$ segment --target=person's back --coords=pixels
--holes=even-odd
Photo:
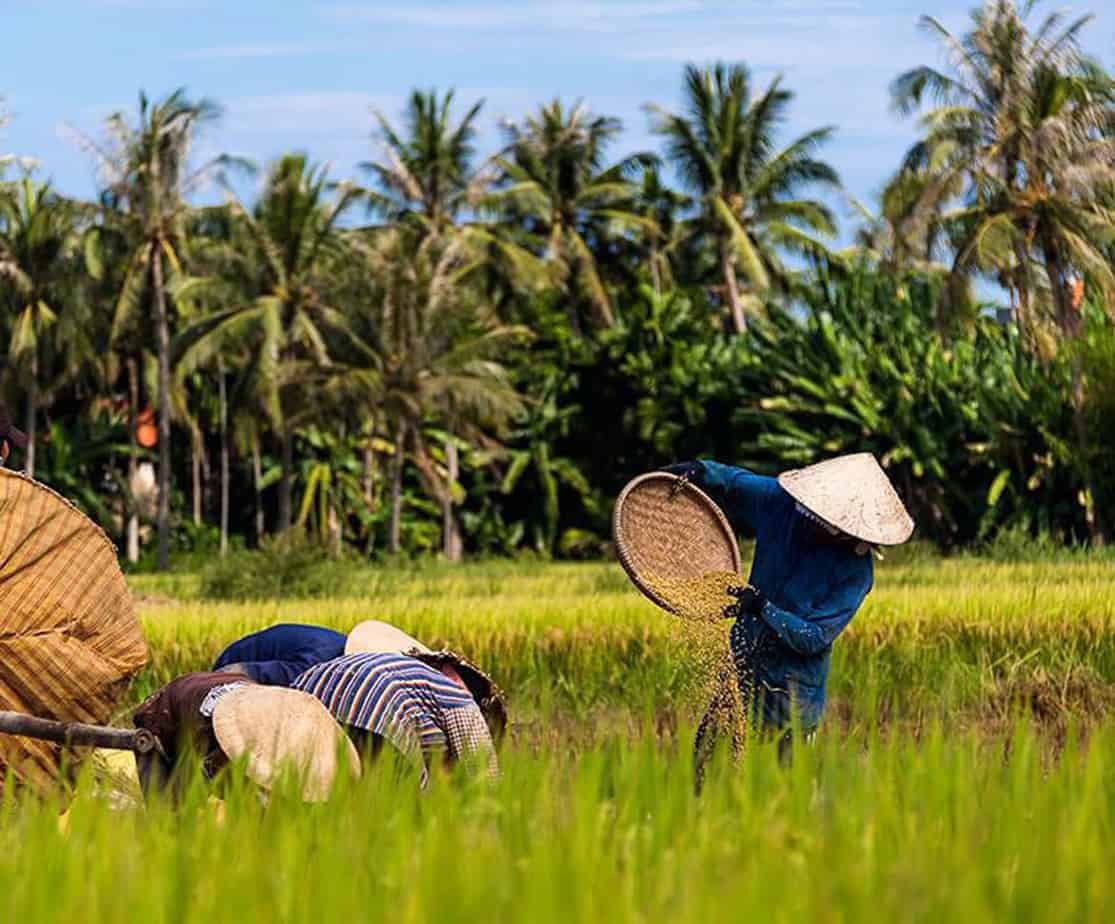
[[[342,724],[385,739],[423,770],[423,780],[433,758],[441,754],[452,761],[479,756],[487,762],[490,774],[497,771],[491,735],[477,702],[464,684],[413,657],[392,653],[346,655],[311,667],[293,682],[293,686],[317,697]]]
[[[246,675],[258,683],[269,685],[290,686],[297,677],[313,665],[339,657],[344,653],[346,636],[334,630],[318,626],[295,624],[279,624],[246,636],[228,646],[213,664],[213,671],[235,671]]]

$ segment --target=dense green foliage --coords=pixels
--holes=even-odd
[[[334,553],[594,556],[606,552],[610,500],[630,476],[676,459],[705,455],[771,472],[846,451],[875,451],[909,504],[923,536],[945,548],[989,541],[1001,531],[1100,544],[1111,524],[1115,485],[1110,419],[1115,363],[1115,219],[1115,83],[1077,44],[1088,20],[1039,19],[1031,4],[986,0],[960,37],[924,21],[947,53],[944,68],[915,67],[891,86],[899,114],[920,114],[917,143],[886,185],[878,212],[855,231],[856,247],[836,251],[839,178],[824,158],[831,127],[781,137],[796,98],[780,78],[762,87],[743,64],[684,69],[684,110],[648,109],[661,149],[614,157],[623,127],[615,118],[555,99],[505,130],[506,147],[487,160],[475,149],[482,102],[461,103],[452,93],[414,92],[400,124],[374,113],[377,147],[364,179],[332,177],[307,154],[288,154],[268,165],[257,201],[196,208],[194,191],[245,166],[222,157],[198,166],[190,158],[218,109],[181,91],[106,120],[102,138],[90,140],[103,185],[98,203],[69,202],[32,178],[0,177],[0,341],[7,344],[0,389],[40,439],[26,466],[76,500],[126,545],[128,559],[167,562],[168,555],[254,545],[297,526]],[[978,301],[979,290],[1001,292],[1007,304]]]

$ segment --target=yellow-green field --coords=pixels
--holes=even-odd
[[[691,631],[641,598],[616,565],[562,565],[494,563],[460,568],[429,566],[408,570],[368,569],[345,581],[349,595],[333,599],[233,602],[200,600],[195,576],[133,579],[153,657],[152,670],[139,680],[139,693],[184,671],[207,667],[226,642],[275,622],[314,622],[346,631],[363,618],[391,620],[427,642],[455,647],[489,668],[509,693],[521,721],[547,715],[563,721],[593,713],[692,712],[701,693],[708,648],[723,644],[713,635]],[[1008,720],[1013,707],[1028,706],[1041,721],[1095,720],[1115,701],[1115,565],[1098,558],[1047,564],[999,564],[959,558],[880,566],[867,604],[835,646],[830,688],[834,721],[869,723],[882,719]]]
[[[133,700],[178,672],[206,667],[227,640],[275,621],[309,621],[346,629],[363,618],[389,619],[432,643],[449,643],[487,667],[508,690],[515,729],[502,750],[503,778],[493,790],[464,779],[442,779],[420,795],[412,777],[381,767],[325,806],[306,807],[278,792],[266,805],[240,780],[220,806],[199,785],[179,808],[138,805],[131,783],[86,770],[61,824],[57,805],[9,794],[0,808],[0,921],[496,921],[927,920],[1107,920],[1115,898],[1110,869],[1115,813],[1115,569],[1099,558],[1004,566],[971,560],[882,565],[869,604],[835,648],[832,709],[815,746],[799,748],[790,767],[779,767],[771,746],[753,747],[736,766],[722,753],[701,799],[693,798],[688,746],[704,686],[701,670],[719,637],[688,632],[637,596],[616,567],[494,563],[461,568],[369,569],[346,581],[338,598],[230,603],[203,600],[196,576],[133,579],[154,661],[130,693]]]

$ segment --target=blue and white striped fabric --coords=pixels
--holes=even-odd
[[[292,686],[316,696],[340,722],[384,737],[400,751],[425,769],[429,754],[448,751],[454,759],[482,750],[492,752],[491,740],[478,707],[468,690],[436,670],[413,658],[393,653],[347,655],[313,666],[295,679]],[[467,718],[464,726],[475,730],[477,719],[483,729],[481,741],[463,740],[458,730],[462,725],[462,718]]]

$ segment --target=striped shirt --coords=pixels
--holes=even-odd
[[[478,706],[468,690],[433,668],[413,658],[397,654],[356,654],[339,657],[311,667],[294,680],[292,686],[316,696],[339,722],[383,737],[407,757],[422,768],[422,779],[425,784],[430,756],[447,752],[452,759],[484,758],[490,776],[498,772],[490,733]]]

